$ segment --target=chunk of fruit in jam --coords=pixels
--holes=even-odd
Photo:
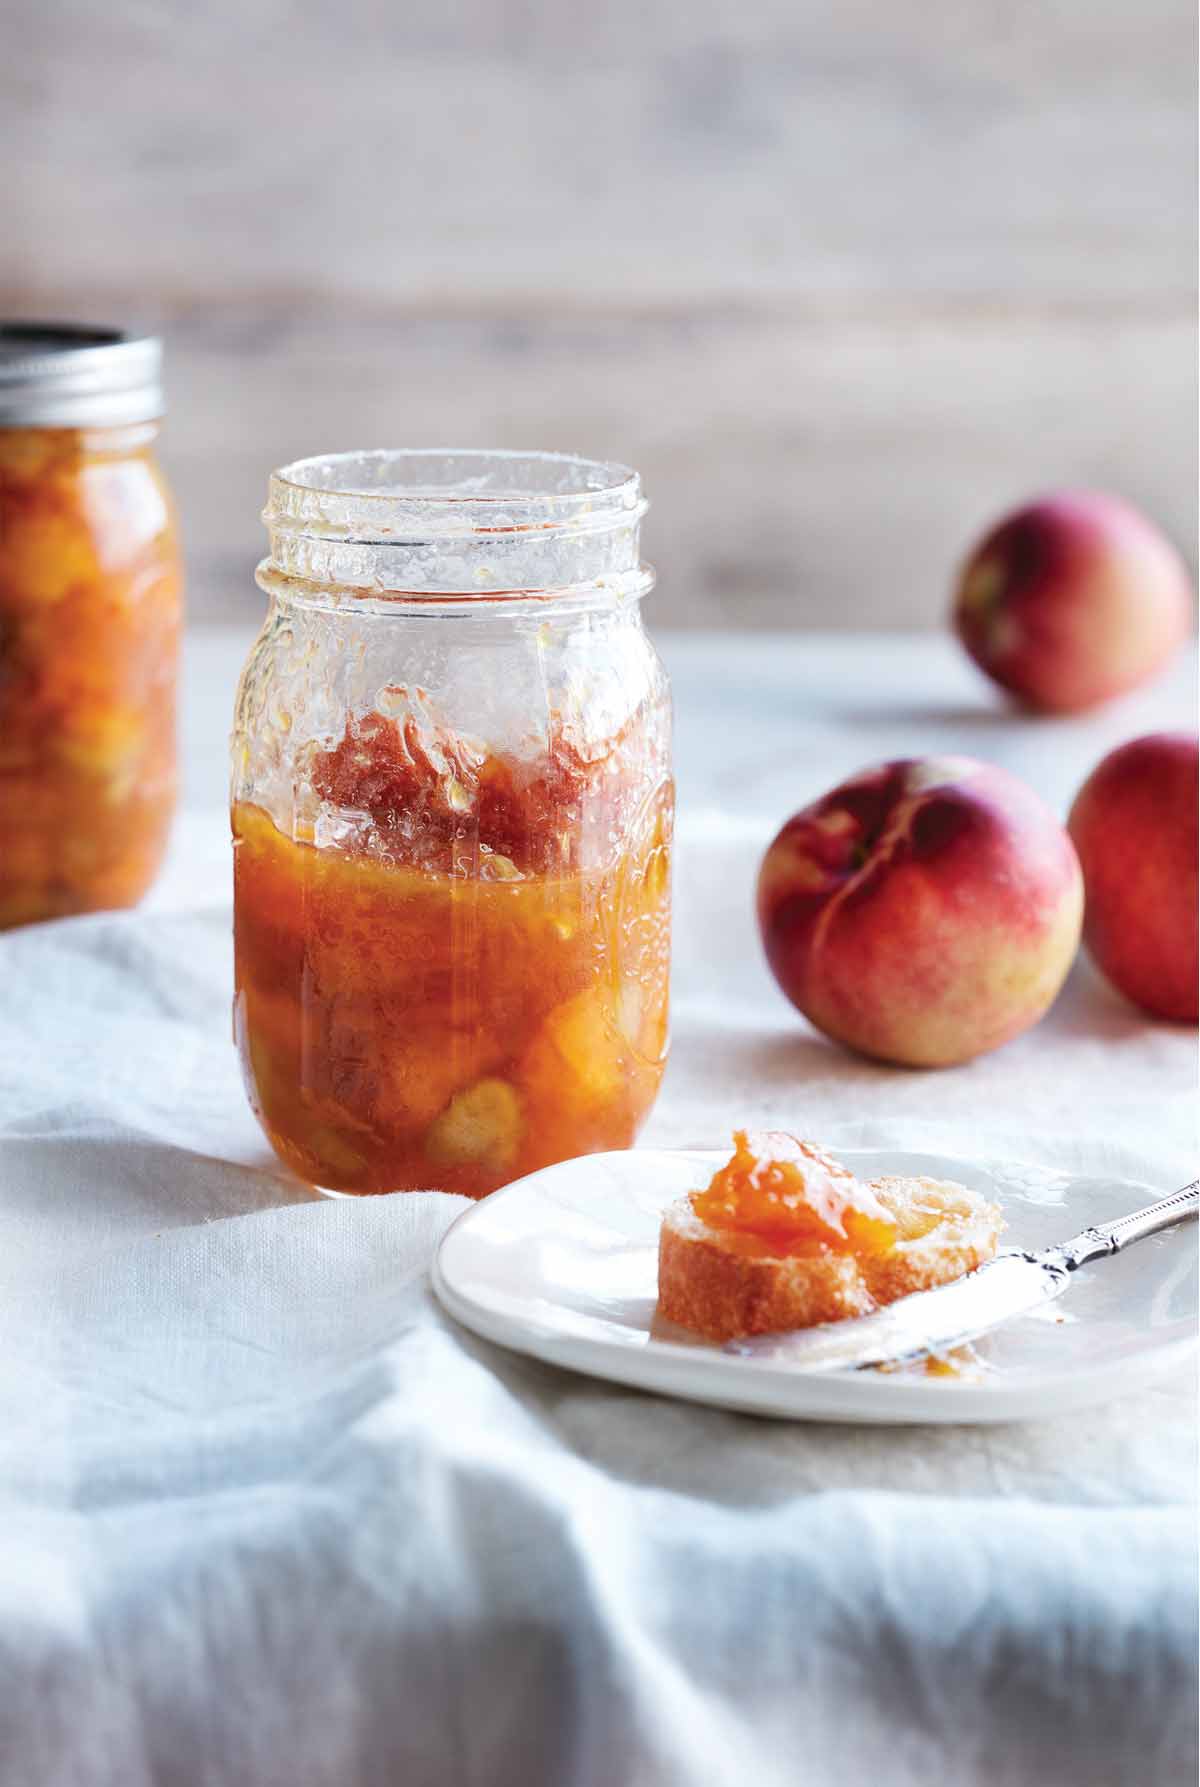
[[[805,1251],[814,1247],[851,1254],[888,1252],[896,1241],[894,1220],[873,1193],[845,1168],[811,1143],[782,1132],[735,1132],[732,1159],[717,1171],[708,1187],[691,1195],[693,1210],[708,1227],[752,1234],[787,1251]]]
[[[428,1131],[425,1142],[426,1155],[435,1166],[456,1167],[487,1161],[500,1170],[506,1167],[516,1155],[520,1134],[521,1112],[516,1093],[508,1082],[496,1077],[481,1080],[455,1095]]]
[[[372,713],[350,723],[338,744],[313,754],[308,772],[319,797],[342,808],[366,812],[400,859],[432,867],[467,836],[478,849],[482,866],[489,859],[502,867],[500,875],[545,874],[572,866],[581,802],[599,796],[620,797],[620,786],[605,787],[622,740],[618,737],[589,752],[571,724],[554,715],[547,752],[528,761],[489,752],[482,745],[412,712],[400,720]]]

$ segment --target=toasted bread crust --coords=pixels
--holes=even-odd
[[[735,1250],[728,1236],[701,1223],[686,1198],[668,1208],[660,1233],[659,1262],[659,1310],[662,1316],[713,1340],[808,1325],[868,1312],[875,1306],[855,1259],[830,1252],[813,1258],[783,1258]]]
[[[777,1255],[742,1236],[706,1226],[684,1197],[664,1213],[659,1243],[659,1314],[711,1340],[806,1327],[868,1313],[904,1295],[950,1281],[993,1256],[1002,1223],[998,1209],[973,1192],[947,1181],[890,1178],[873,1181],[871,1188],[897,1219],[898,1244],[884,1255],[858,1257],[829,1250],[806,1256]]]

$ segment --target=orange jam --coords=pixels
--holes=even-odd
[[[170,505],[151,450],[151,426],[85,431],[66,428],[0,427],[0,927],[137,902],[159,867],[175,802],[175,688],[182,580]]]
[[[734,1153],[705,1189],[690,1194],[694,1212],[709,1227],[752,1237],[780,1253],[803,1254],[826,1251],[857,1255],[886,1253],[894,1246],[897,1226],[877,1197],[848,1170],[812,1144],[780,1131],[734,1132]]]
[[[560,1158],[629,1145],[656,1094],[667,1051],[670,785],[645,795],[635,743],[623,735],[591,750],[563,724],[529,757],[496,754],[412,711],[403,722],[376,713],[350,723],[335,746],[311,751],[303,769],[319,805],[316,820],[296,820],[288,837],[257,804],[235,803],[235,1026],[251,1101],[277,1153],[300,1175],[326,1189],[363,1193],[433,1187],[477,1196]]]

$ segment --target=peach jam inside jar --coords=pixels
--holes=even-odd
[[[273,475],[266,514],[271,551],[257,573],[270,609],[240,682],[233,743],[232,811],[235,875],[235,1034],[253,1107],[280,1158],[318,1189],[347,1194],[433,1187],[477,1196],[561,1158],[630,1145],[656,1096],[667,1053],[671,825],[670,710],[666,679],[640,618],[652,575],[637,553],[644,502],[637,474],[618,466],[547,454],[399,450],[301,461]]]
[[[159,342],[114,331],[58,326],[0,325],[0,928],[97,909],[134,905],[160,867],[176,799],[175,712],[182,578],[172,504],[154,453],[161,403]]]

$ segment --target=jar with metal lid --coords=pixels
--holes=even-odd
[[[666,1060],[672,793],[668,685],[639,611],[653,576],[639,558],[640,480],[626,468],[555,455],[442,451],[357,454],[302,461],[273,475],[266,517],[271,549],[258,574],[271,606],[240,683],[234,735],[235,1028],[251,1102],[279,1155],[319,1190],[355,1193],[433,1187],[476,1196],[559,1158],[629,1145],[654,1100]]]
[[[176,798],[175,714],[182,580],[173,505],[154,453],[162,405],[160,343],[152,337],[79,326],[0,324],[0,927],[136,903],[154,878],[163,856]]]

